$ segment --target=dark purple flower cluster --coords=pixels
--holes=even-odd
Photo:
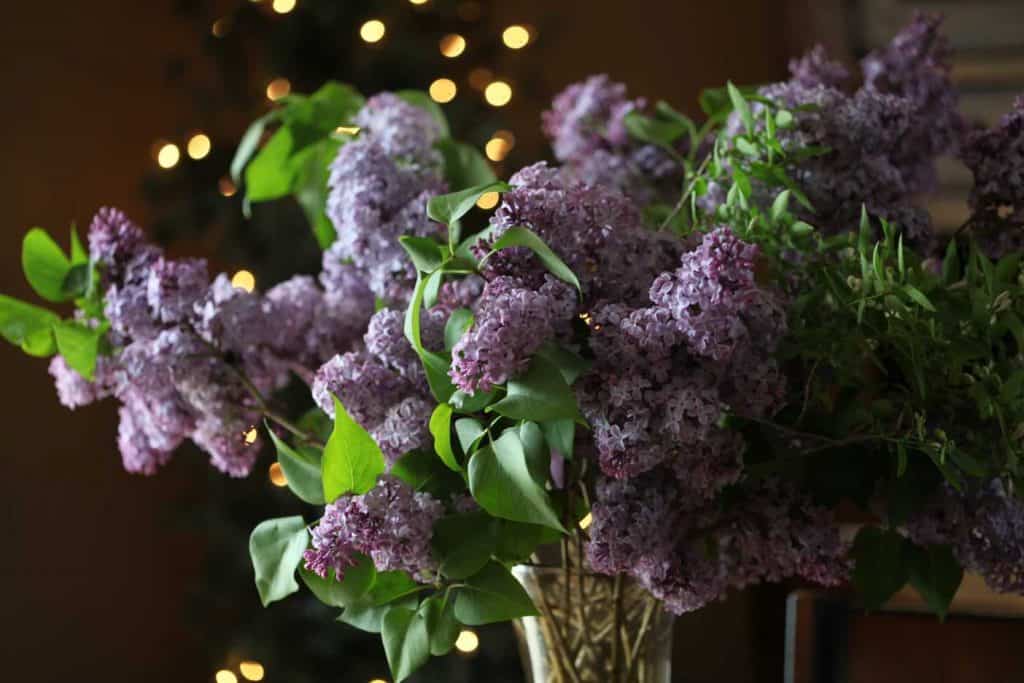
[[[332,397],[337,396],[351,417],[371,434],[382,450],[389,465],[407,452],[430,443],[428,425],[434,406],[420,360],[403,333],[404,316],[395,310],[383,309],[374,315],[364,338],[365,348],[336,356],[321,366],[316,372],[312,386],[312,394],[316,404],[333,417],[335,412]],[[427,348],[436,349],[441,347],[447,312],[438,307],[421,315],[421,336]]]
[[[604,479],[597,485],[597,499],[593,505],[587,558],[595,570],[605,573],[629,573],[677,614],[695,610],[721,597],[730,589],[796,576],[825,585],[841,583],[848,571],[848,562],[832,515],[776,480],[743,489],[739,499],[727,508],[687,498],[671,477],[657,470],[626,480]]]
[[[312,532],[312,546],[304,555],[306,568],[324,578],[343,580],[346,570],[355,564],[357,552],[369,556],[379,571],[406,571],[417,581],[429,584],[437,570],[436,560],[432,557],[430,543],[434,524],[444,513],[443,505],[426,493],[418,492],[399,480],[385,475],[366,495],[344,496],[326,506],[324,514]]]
[[[337,231],[337,241],[324,253],[322,281],[328,291],[335,289],[335,283],[354,270],[376,296],[388,303],[400,306],[407,302],[415,281],[415,271],[397,239],[404,235],[430,236],[438,234],[440,226],[427,219],[426,206],[430,198],[445,191],[440,156],[433,145],[441,136],[441,130],[429,113],[387,93],[370,98],[356,118],[361,128],[359,137],[343,146],[330,169],[327,214]]]
[[[942,489],[926,508],[912,518],[907,525],[907,533],[914,542],[923,545],[951,545],[957,558],[964,568],[980,574],[991,588],[999,592],[1024,593],[1024,504],[1002,480],[994,480],[968,493],[960,493],[948,487]]]
[[[171,260],[145,241],[142,231],[117,210],[101,209],[89,230],[90,257],[101,269],[104,292],[104,313],[111,326],[108,340],[114,352],[99,358],[93,383],[79,377],[59,355],[50,365],[61,402],[73,408],[112,394],[122,402],[118,443],[127,470],[152,475],[187,437],[210,455],[213,465],[233,476],[247,475],[260,448],[254,427],[259,421],[264,397],[287,382],[290,370],[306,374],[302,369],[350,346],[372,311],[372,295],[363,286],[323,293],[310,278],[296,278],[275,288],[266,297],[234,287],[223,274],[210,282],[203,260]]]
[[[605,75],[595,75],[581,82],[571,85],[554,98],[551,109],[542,115],[543,130],[550,140],[556,158],[565,165],[566,172],[574,179],[585,183],[618,189],[643,206],[664,195],[668,189],[677,189],[682,178],[680,166],[666,151],[653,145],[640,143],[630,137],[625,124],[625,116],[631,112],[644,110],[645,102],[641,99],[628,99],[625,85],[613,82]]]
[[[785,147],[794,150],[810,147],[826,147],[829,152],[793,164],[790,174],[815,208],[806,218],[830,233],[858,228],[862,204],[874,215],[900,225],[909,243],[926,252],[933,242],[929,214],[917,202],[917,196],[935,188],[935,158],[954,151],[964,126],[957,105],[957,97],[950,80],[947,42],[939,33],[940,18],[921,14],[888,45],[862,61],[863,85],[852,94],[840,88],[847,77],[843,66],[829,61],[820,47],[790,65],[791,80],[762,88],[761,94],[796,112],[795,126],[778,134]],[[734,116],[730,130],[739,134],[743,128]],[[714,202],[704,201],[705,209],[713,209]]]

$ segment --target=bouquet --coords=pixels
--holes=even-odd
[[[1024,99],[993,129],[974,127],[959,113],[938,18],[920,15],[885,47],[863,59],[859,80],[818,48],[790,65],[790,80],[756,88],[728,86],[702,94],[703,122],[629,96],[623,86],[599,75],[565,89],[542,118],[558,164],[539,162],[501,182],[475,149],[452,139],[440,107],[416,91],[364,97],[335,82],[308,96],[291,96],[245,134],[233,167],[251,203],[294,195],[325,248],[321,273],[296,276],[260,294],[209,276],[203,260],[169,258],[117,209],[100,209],[83,245],[72,230],[70,255],[39,228],[26,234],[22,261],[28,282],[44,300],[74,303],[70,318],[8,297],[0,298],[0,333],[30,355],[48,357],[61,403],[74,409],[108,396],[121,402],[118,444],[127,471],[153,475],[188,438],[229,476],[248,475],[268,437],[293,493],[311,506],[309,515],[267,520],[249,538],[257,588],[264,605],[307,587],[352,626],[380,633],[396,680],[451,649],[460,628],[535,615],[538,608],[509,570],[516,564],[541,564],[550,546],[579,571],[628,576],[674,614],[689,612],[748,584],[797,577],[828,586],[852,581],[867,608],[879,606],[908,582],[942,616],[967,570],[979,573],[994,590],[1024,594],[1024,270]],[[969,220],[953,235],[936,235],[920,199],[935,185],[935,160],[955,154],[973,173]],[[837,510],[854,509],[870,521],[849,544],[838,533]],[[309,406],[280,404],[279,391],[296,382],[308,384]],[[474,208],[496,192],[502,199],[492,215]]]

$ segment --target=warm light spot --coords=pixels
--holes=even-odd
[[[471,87],[482,92],[492,80],[494,75],[492,71],[484,67],[478,67],[471,70],[468,77]]]
[[[273,485],[279,487],[284,487],[288,484],[286,476],[280,464],[276,462],[269,467],[268,476]]]
[[[459,56],[465,51],[466,45],[466,41],[460,34],[448,34],[442,38],[439,45],[441,54],[448,58],[455,58]]]
[[[291,84],[289,80],[285,78],[275,78],[266,86],[266,97],[272,101],[277,101],[291,93]]]
[[[484,210],[489,210],[495,207],[498,203],[500,199],[500,194],[497,192],[487,192],[480,196],[476,203],[477,207]]]
[[[272,7],[274,11],[280,14],[286,14],[295,9],[297,3],[296,0],[274,0]]]
[[[205,157],[210,153],[212,146],[210,138],[206,135],[202,133],[197,133],[188,140],[187,147],[187,152],[190,157],[195,160],[199,160]]]
[[[252,292],[255,288],[256,281],[254,276],[249,270],[240,270],[234,274],[231,280],[232,286],[238,289],[241,289],[247,292]]]
[[[366,22],[360,27],[360,35],[363,40],[368,43],[375,43],[379,41],[384,37],[386,30],[385,24],[381,20],[374,19]]]
[[[494,138],[505,141],[510,147],[515,145],[515,134],[511,131],[502,129],[495,132],[492,136]]]
[[[488,159],[495,162],[499,162],[505,159],[512,147],[506,140],[500,139],[495,137],[489,140],[485,146],[485,152]]]
[[[237,192],[237,188],[230,177],[225,176],[220,179],[218,183],[218,188],[221,195],[225,197],[232,197]]]
[[[258,662],[252,661],[244,661],[239,664],[240,673],[244,679],[251,681],[259,681],[263,680],[265,673],[263,665]]]
[[[377,679],[373,679],[368,683],[386,683],[388,682],[383,679],[375,678]]]
[[[511,25],[504,30],[502,37],[504,44],[511,49],[520,49],[526,46],[529,42],[531,37],[528,29],[521,25]]]
[[[215,38],[222,38],[227,34],[230,28],[231,21],[229,17],[224,17],[217,20],[212,24],[211,33]]]
[[[254,427],[250,427],[247,431],[243,433],[243,439],[246,445],[251,445],[257,441],[258,435],[258,430]]]
[[[228,670],[221,670],[216,672],[215,677],[216,683],[237,683],[238,681],[237,676],[232,672]]]
[[[417,5],[422,5],[426,4],[429,0],[409,0],[410,4]]]
[[[491,82],[486,88],[484,93],[486,101],[491,105],[495,107],[505,106],[512,99],[512,88],[508,83],[499,80]]]
[[[474,1],[467,1],[458,5],[457,9],[457,13],[460,19],[464,21],[470,22],[478,20],[481,14],[481,8],[479,3]]]
[[[339,126],[335,129],[335,133],[340,134],[346,135],[353,136],[357,135],[360,131],[360,127],[356,126]]]
[[[451,79],[445,78],[439,78],[432,82],[429,88],[429,93],[432,99],[439,103],[447,103],[454,99],[457,93],[457,86]]]
[[[460,652],[467,653],[475,652],[479,646],[479,638],[475,632],[470,630],[462,630],[456,639],[455,646]]]
[[[160,167],[166,169],[172,168],[178,164],[181,155],[178,146],[172,143],[166,143],[159,147],[157,154],[157,161]]]
[[[592,515],[589,511],[579,522],[579,527],[585,530],[591,525],[592,521]]]

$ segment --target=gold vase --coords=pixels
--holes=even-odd
[[[673,617],[634,580],[624,577],[611,577],[557,567],[518,566],[512,571],[533,600],[542,615],[518,620],[515,625],[528,683],[670,683]]]

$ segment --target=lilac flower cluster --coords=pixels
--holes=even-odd
[[[312,532],[312,546],[304,555],[306,568],[324,578],[342,580],[347,569],[357,563],[356,555],[360,553],[370,557],[378,571],[406,571],[417,581],[429,584],[437,570],[436,560],[431,556],[432,525],[445,513],[442,504],[426,493],[417,492],[399,480],[385,475],[366,495],[344,496],[326,506],[324,514]]]
[[[322,281],[326,290],[335,289],[337,280],[350,277],[353,270],[375,295],[389,304],[400,306],[407,302],[415,281],[415,271],[398,241],[401,235],[429,236],[438,234],[441,227],[427,218],[426,207],[430,198],[445,191],[440,154],[433,147],[442,134],[439,125],[425,110],[407,103],[397,96],[386,93],[369,99],[355,120],[361,128],[357,139],[344,145],[330,168],[327,213],[337,232],[336,242],[324,253]]]
[[[1024,504],[1002,480],[993,480],[985,485],[962,494],[945,486],[923,510],[909,520],[906,530],[912,541],[922,545],[951,545],[958,560],[965,569],[976,572],[984,578],[988,586],[1000,592],[1024,593]]]
[[[916,201],[916,196],[935,187],[935,158],[954,151],[964,127],[950,79],[947,42],[939,33],[940,18],[919,13],[911,24],[898,34],[888,46],[869,55],[862,63],[863,85],[852,94],[841,89],[848,76],[843,66],[829,61],[820,47],[790,64],[791,80],[765,87],[759,93],[796,112],[795,126],[778,134],[785,147],[795,150],[811,147],[826,147],[829,152],[794,163],[790,173],[815,209],[805,217],[827,231],[836,232],[857,229],[862,205],[873,215],[900,225],[909,243],[924,252],[933,244],[929,214]],[[735,134],[743,129],[736,117],[730,127]],[[704,209],[714,210],[715,203],[705,196]],[[725,198],[720,188],[714,196]]]
[[[254,427],[260,420],[264,397],[287,382],[290,370],[299,372],[341,349],[348,348],[372,311],[372,296],[367,289],[350,286],[344,291],[322,292],[310,278],[299,277],[276,287],[265,297],[233,287],[223,274],[210,282],[205,262],[198,260],[172,260],[145,241],[142,231],[117,210],[100,209],[89,232],[90,259],[101,268],[105,315],[110,324],[108,339],[114,353],[98,358],[94,382],[85,381],[58,355],[50,365],[62,404],[75,408],[112,394],[121,402],[118,442],[126,470],[150,475],[169,460],[174,451],[187,437],[210,455],[213,465],[234,477],[248,474],[260,448]]]
[[[542,114],[543,130],[550,140],[556,158],[565,165],[566,171],[573,178],[587,184],[616,188],[643,206],[667,194],[669,189],[677,189],[682,177],[680,166],[667,152],[653,145],[638,143],[629,136],[624,119],[631,112],[644,110],[645,102],[641,99],[628,99],[625,85],[613,82],[605,75],[595,75],[582,82],[571,85],[554,98],[551,109]]]
[[[823,585],[835,585],[845,579],[849,566],[830,511],[816,505],[776,480],[743,489],[740,500],[728,508],[689,499],[670,477],[656,471],[626,480],[604,479],[597,485],[597,498],[592,508],[591,541],[586,549],[592,568],[603,573],[628,573],[635,577],[672,612],[679,614],[697,609],[723,596],[728,589],[797,575]]]
[[[371,434],[382,450],[389,465],[409,451],[427,445],[430,439],[428,424],[434,406],[420,360],[403,334],[404,315],[390,309],[382,309],[373,316],[364,338],[364,348],[335,356],[317,370],[312,386],[313,400],[329,415],[334,416],[333,396],[337,396],[351,417]],[[438,349],[442,344],[444,324],[448,313],[441,307],[424,313],[421,318],[421,335],[427,348]]]

